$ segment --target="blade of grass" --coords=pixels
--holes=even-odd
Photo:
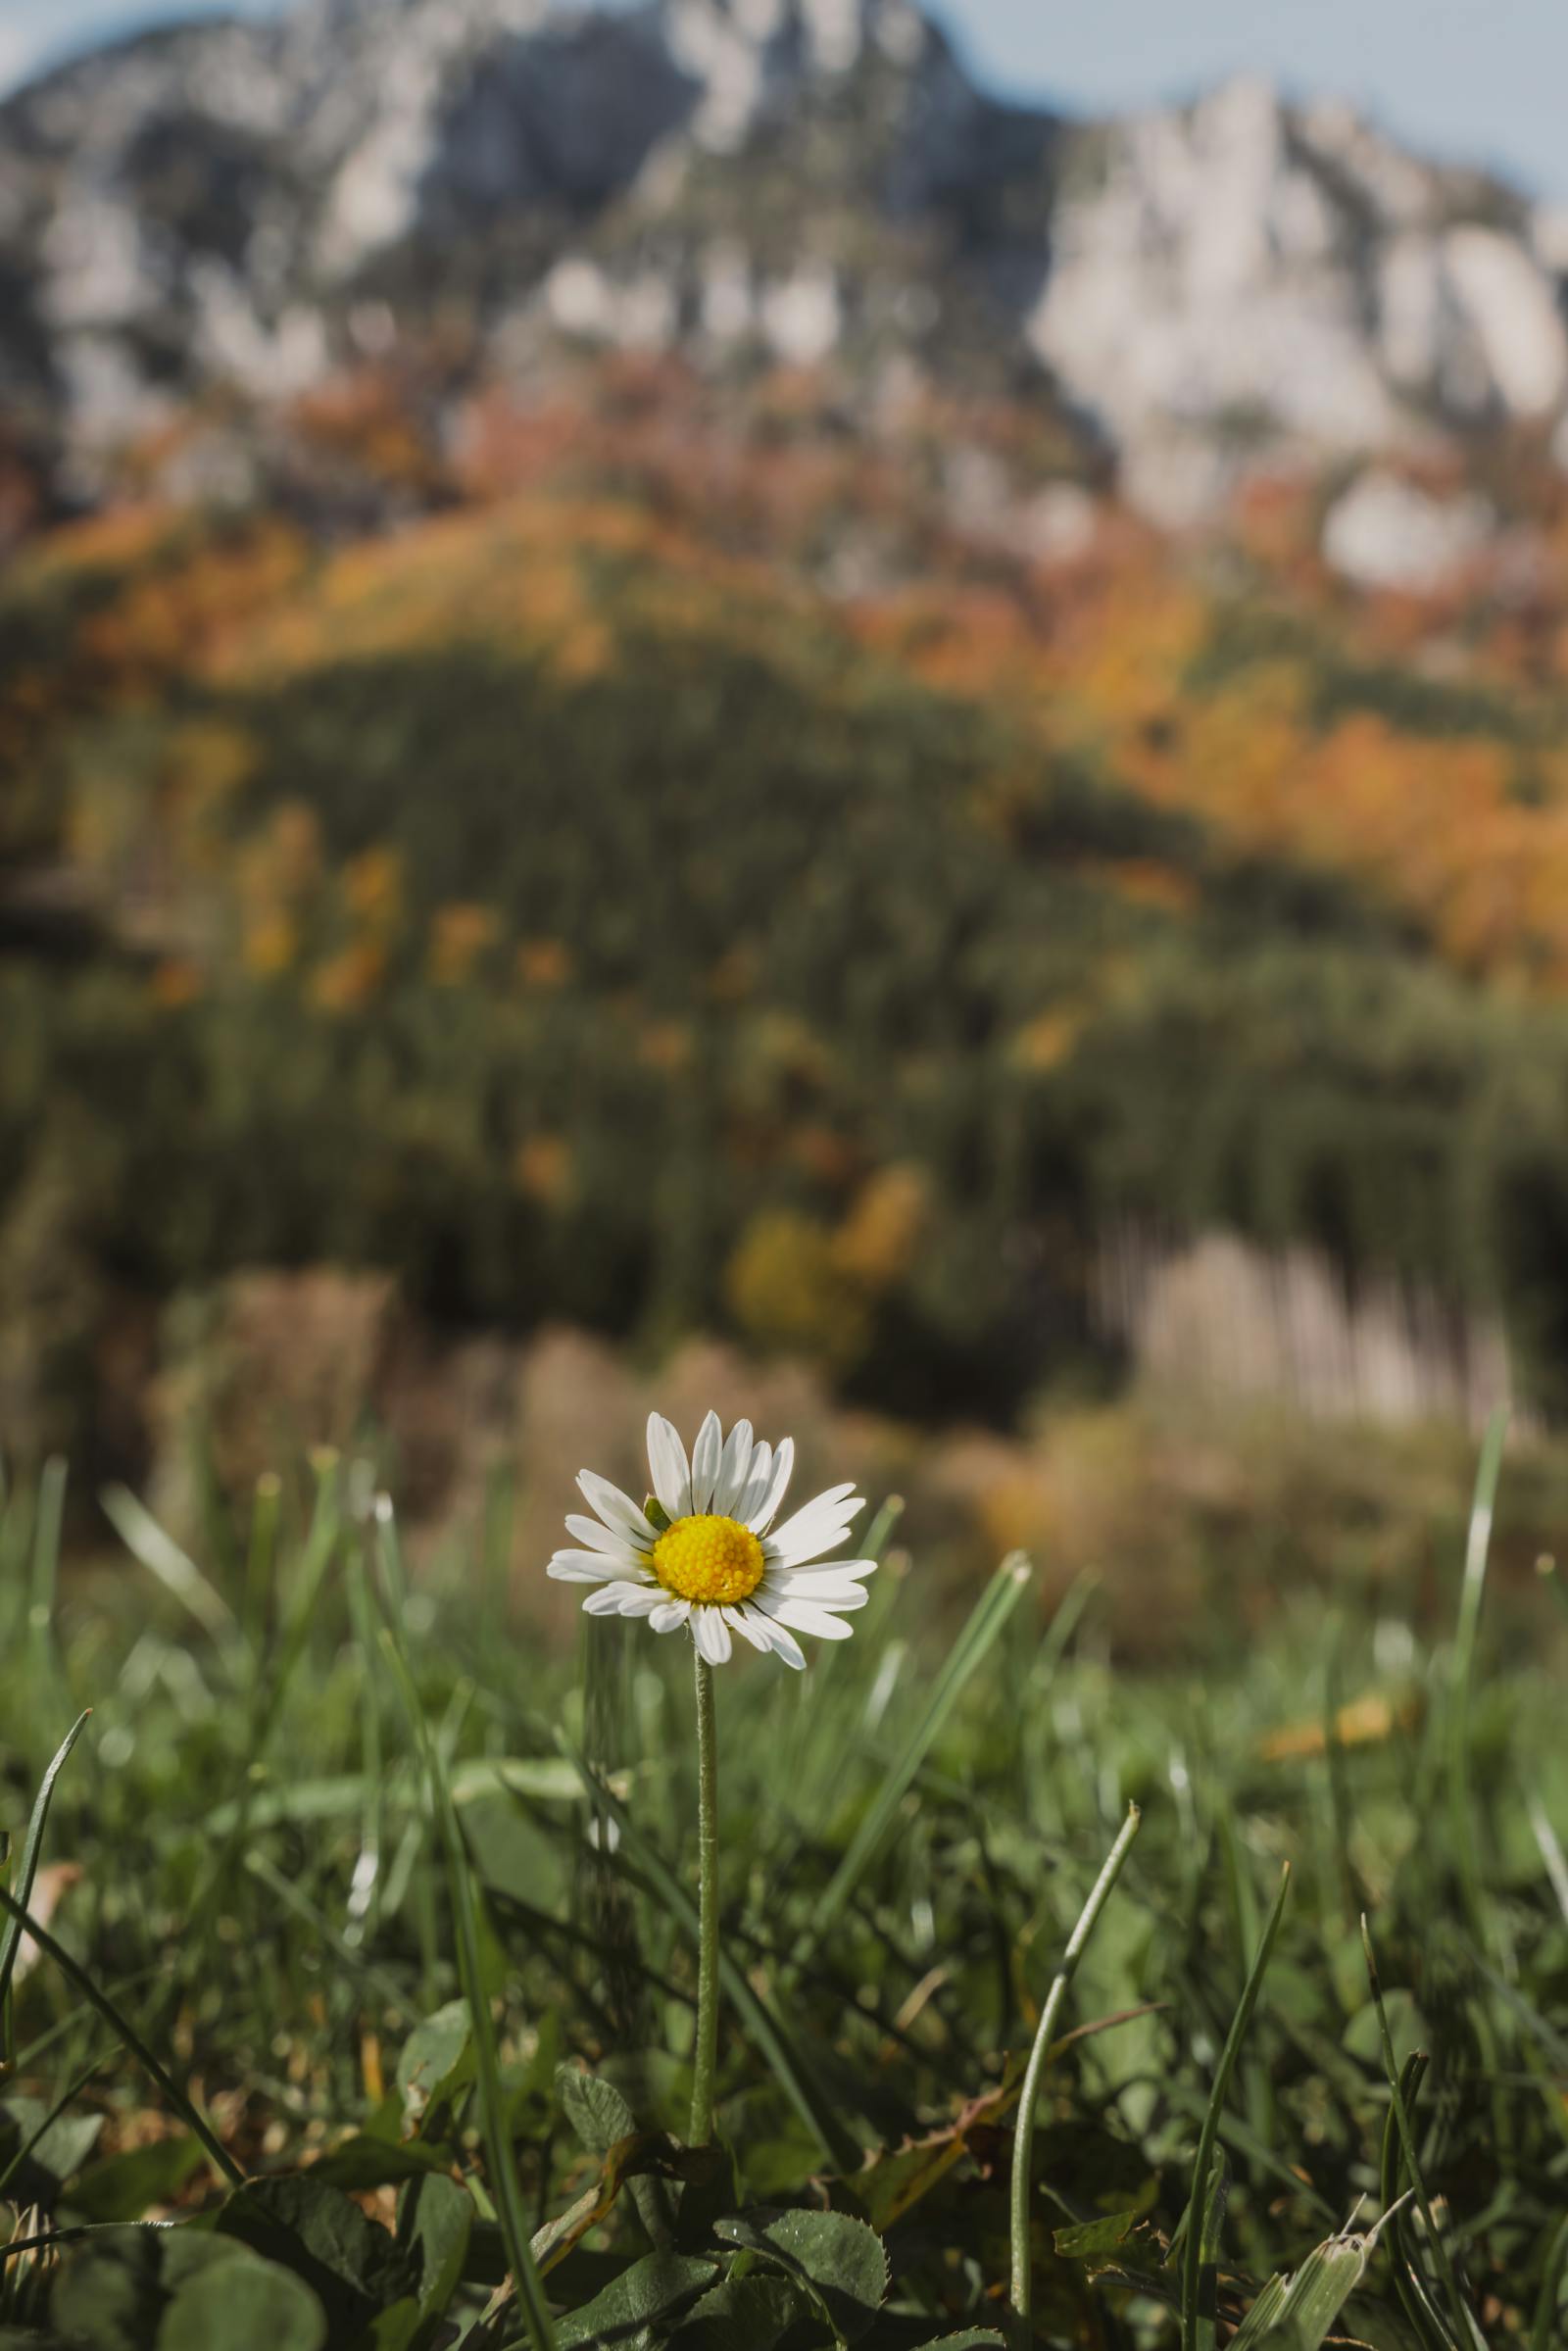
[[[386,1614],[381,1642],[424,1768],[445,1863],[456,1935],[460,1980],[468,2004],[475,2057],[475,2085],[492,2189],[510,2270],[536,2351],[554,2351],[555,2333],[545,2293],[530,2250],[532,2232],[507,2127],[507,2109],[493,2021],[483,1980],[478,1937],[479,1895],[459,1823],[443,1759],[420,1701],[403,1643],[400,1566],[395,1551],[383,1554]],[[377,1503],[377,1528],[395,1525],[390,1506]]]
[[[223,1642],[237,1630],[233,1615],[220,1593],[126,1486],[118,1484],[107,1487],[99,1497],[105,1512],[128,1548],[210,1637]]]
[[[882,1560],[905,1508],[905,1499],[900,1494],[890,1494],[885,1498],[874,1516],[866,1535],[860,1556]]]
[[[15,1891],[16,1899],[24,1911],[30,1899],[50,1804],[58,1777],[91,1716],[88,1708],[76,1720],[56,1752],[42,1779],[31,1812]],[[6,2044],[9,2053],[10,2034],[9,2006],[11,1986],[23,1931],[13,1920],[0,1935],[0,2009],[6,2013]]]
[[[1139,1807],[1130,1805],[1127,1817],[1071,1934],[1043,2007],[1021,2090],[1014,2131],[1010,2207],[1011,2229],[1011,2302],[1021,2322],[1029,2319],[1032,2294],[1029,2189],[1036,2108],[1061,2007],[1079,1961],[1119,1876],[1142,1823]]]
[[[379,1913],[382,1856],[386,1841],[385,1817],[385,1788],[377,1684],[374,1672],[375,1646],[374,1609],[365,1558],[357,1556],[349,1562],[348,1587],[351,1618],[361,1665],[361,1748],[365,1786],[360,1847],[353,1872],[348,1907],[347,1943],[361,1944],[374,1930]]]
[[[1462,2351],[1476,2339],[1445,2238],[1437,2230],[1403,2093],[1367,1920],[1363,1914],[1360,1926],[1368,1979],[1377,2017],[1385,2066],[1405,2162],[1427,2237],[1437,2262],[1450,2309],[1454,2351]]]
[[[1564,1919],[1568,1924],[1568,1859],[1537,1794],[1532,1789],[1528,1801],[1528,1810],[1533,1833],[1551,1886]]]
[[[1220,2116],[1240,2049],[1251,2018],[1284,1913],[1292,1877],[1288,1863],[1282,1873],[1279,1890],[1256,1950],[1223,2048],[1199,2141],[1187,2220],[1182,2286],[1182,2351],[1213,2351],[1215,2335],[1212,2310],[1204,2317],[1201,2307],[1204,2261],[1203,2226],[1196,2217],[1204,2214],[1217,2142]]]
[[[1558,2225],[1548,2247],[1543,2274],[1543,2281],[1530,2337],[1530,2351],[1553,2351],[1553,2344],[1561,2340],[1558,2326],[1562,2282],[1568,2268],[1568,2214]]]
[[[274,1584],[282,1485],[275,1472],[265,1472],[256,1482],[244,1584],[243,1622],[247,1647],[259,1658],[264,1648],[267,1626],[270,1615]]]
[[[221,2175],[237,2187],[245,2178],[187,2092],[177,2084],[115,2002],[97,1986],[80,1963],[7,1890],[0,1887],[0,1908],[32,1938],[40,1950],[59,1968],[119,2037],[199,2139]]]
[[[889,1766],[867,1811],[814,1911],[812,1923],[794,1953],[795,1966],[805,1966],[834,1928],[892,1824],[899,1807],[964,1687],[993,1646],[1022,1595],[1033,1570],[1026,1556],[1015,1551],[1002,1562],[959,1635],[937,1680],[923,1714]]]
[[[1389,2240],[1391,2264],[1398,2296],[1424,2351],[1448,2351],[1447,2330],[1431,2304],[1405,2240],[1404,2215],[1400,2211],[1394,2220]],[[1398,2194],[1402,2143],[1397,2109],[1391,2099],[1383,2139],[1380,2172],[1380,2195],[1386,2209],[1391,2211]],[[1429,2060],[1425,2051],[1414,2051],[1407,2060],[1398,2085],[1406,2114],[1413,2114]]]
[[[1261,1927],[1259,1904],[1232,1805],[1221,1801],[1215,1812],[1220,1847],[1236,1927],[1237,1946],[1243,1953],[1256,1948]],[[1271,2087],[1266,2069],[1246,2057],[1241,2066],[1243,2093],[1249,2126],[1256,2138],[1268,2144],[1275,2136]]]
[[[106,2062],[101,2055],[79,2073],[18,2146],[0,2172],[0,2198],[10,2180],[49,2131]]]
[[[1508,1407],[1499,1405],[1489,1420],[1479,1459],[1470,1515],[1446,1730],[1447,1794],[1451,1837],[1466,1907],[1477,1941],[1495,1956],[1498,1952],[1497,1915],[1485,1904],[1475,1837],[1470,1770],[1470,1711],[1480,1621],[1485,1591],[1494,1506],[1509,1417]]]

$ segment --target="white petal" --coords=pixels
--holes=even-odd
[[[804,1632],[825,1640],[846,1640],[852,1637],[855,1628],[839,1615],[820,1605],[798,1599],[782,1599],[766,1611],[775,1621],[786,1624],[798,1632]]]
[[[701,1606],[694,1609],[691,1620],[694,1638],[699,1651],[710,1664],[716,1666],[728,1660],[731,1654],[732,1646],[729,1630],[723,1619],[723,1609],[711,1606]]]
[[[652,1548],[657,1540],[656,1532],[645,1517],[639,1505],[612,1483],[586,1468],[579,1473],[577,1483],[591,1506],[611,1530],[631,1538],[638,1546]]]
[[[847,1582],[858,1583],[875,1571],[880,1563],[873,1559],[831,1559],[818,1564],[785,1567],[775,1562],[766,1571],[769,1587],[775,1589],[799,1589],[808,1596],[815,1596],[828,1586]]]
[[[744,1525],[751,1526],[767,1489],[771,1477],[774,1458],[771,1445],[763,1440],[754,1445],[750,1469],[746,1485],[731,1513]]]
[[[575,1513],[566,1515],[564,1523],[566,1528],[584,1546],[625,1563],[628,1567],[637,1563],[642,1555],[629,1537],[607,1527],[599,1520]]]
[[[652,1630],[662,1635],[674,1630],[686,1623],[691,1613],[691,1603],[684,1599],[666,1599],[650,1611],[649,1621]]]
[[[869,1595],[864,1587],[852,1581],[839,1585],[785,1576],[768,1580],[761,1589],[770,1598],[783,1602],[801,1601],[846,1613],[853,1613],[868,1604]]]
[[[667,1596],[662,1587],[653,1582],[631,1588],[621,1586],[623,1595],[619,1613],[625,1617],[649,1617],[663,1604]]]
[[[753,1429],[749,1420],[741,1419],[732,1429],[724,1446],[713,1492],[711,1507],[718,1514],[731,1515],[748,1483],[753,1446]]]
[[[692,1509],[690,1469],[684,1446],[673,1425],[658,1413],[649,1416],[647,1431],[647,1448],[655,1494],[672,1520],[690,1514]]]
[[[863,1498],[854,1494],[853,1487],[845,1486],[829,1490],[806,1505],[768,1538],[763,1547],[766,1558],[791,1567],[810,1560],[841,1543],[854,1519],[863,1507]]]
[[[722,1455],[721,1428],[716,1413],[710,1411],[700,1429],[692,1453],[692,1508],[697,1515],[710,1512],[714,1486]]]
[[[768,1647],[794,1669],[804,1670],[807,1660],[798,1643],[781,1623],[754,1608],[753,1617]]]
[[[780,1445],[774,1457],[770,1477],[760,1497],[746,1522],[753,1532],[762,1533],[771,1522],[782,1502],[793,1470],[795,1449],[793,1439],[786,1438]]]
[[[758,1616],[749,1606],[744,1604],[736,1606],[726,1606],[721,1610],[732,1631],[739,1634],[760,1652],[766,1653],[771,1646],[764,1627],[765,1621]]]
[[[554,1554],[547,1566],[547,1574],[555,1580],[569,1583],[604,1583],[618,1576],[622,1570],[622,1563],[596,1552],[563,1549]]]
[[[629,1582],[613,1582],[603,1585],[588,1595],[583,1604],[585,1612],[595,1615],[633,1614],[640,1612],[640,1597],[650,1588]]]

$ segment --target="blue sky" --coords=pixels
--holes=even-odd
[[[976,67],[996,85],[1094,110],[1188,93],[1242,68],[1262,70],[1297,89],[1348,95],[1364,103],[1398,134],[1436,154],[1489,163],[1552,196],[1568,201],[1568,139],[1564,135],[1564,93],[1568,88],[1568,0],[946,0],[941,11]],[[16,80],[33,65],[93,32],[234,4],[234,0],[189,0],[189,6],[161,8],[144,0],[0,0],[0,85]]]

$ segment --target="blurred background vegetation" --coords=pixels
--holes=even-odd
[[[1212,578],[1132,524],[1054,581],[952,550],[950,582],[845,605],[791,555],[809,517],[728,502],[651,459],[612,494],[597,435],[566,484],[482,483],[399,534],[334,544],[270,511],[186,512],[134,503],[26,543],[0,583],[0,735],[10,785],[0,811],[0,1420],[23,1463],[63,1448],[103,1476],[181,1489],[235,1379],[288,1442],[342,1441],[365,1412],[400,1423],[438,1518],[484,1466],[428,1431],[440,1363],[489,1384],[492,1449],[510,1445],[530,1348],[613,1342],[633,1387],[696,1338],[723,1341],[731,1390],[786,1361],[819,1416],[838,1398],[877,1459],[917,1471],[934,1430],[962,1425],[950,1465],[1017,1535],[1063,1539],[1122,1397],[1145,1393],[1185,1343],[1147,1296],[1201,1236],[1227,1233],[1267,1272],[1306,1249],[1344,1328],[1287,1336],[1258,1378],[1198,1292],[1186,1301],[1261,1424],[1367,1401],[1327,1357],[1370,1345],[1356,1299],[1401,1300],[1383,1343],[1460,1361],[1448,1420],[1475,1419],[1494,1355],[1544,1427],[1568,1368],[1568,1109],[1560,695],[1502,621],[1476,612],[1485,683],[1445,684],[1407,603],[1343,602],[1304,572],[1310,517],[1272,506]],[[1158,1400],[1144,1396],[1116,1441],[1156,1489]],[[1373,1417],[1416,1422],[1421,1400],[1383,1381]],[[1052,1474],[1038,1434],[1054,1431],[1095,1429]]]

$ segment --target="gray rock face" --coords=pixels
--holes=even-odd
[[[1126,493],[1173,523],[1206,512],[1261,453],[1378,453],[1434,424],[1554,423],[1568,403],[1561,228],[1485,176],[1422,165],[1341,106],[1292,107],[1263,83],[1236,82],[1192,107],[1085,125],[996,103],[972,86],[944,37],[907,0],[655,0],[626,14],[551,7],[546,0],[309,0],[279,22],[188,24],[96,51],[0,105],[0,403],[49,422],[75,454],[136,430],[194,389],[221,384],[263,405],[293,396],[365,348],[368,318],[382,349],[461,314],[479,367],[529,368],[556,338],[682,348],[705,366],[744,353],[846,368],[980,369],[1015,396],[1061,399],[1119,459]]]

